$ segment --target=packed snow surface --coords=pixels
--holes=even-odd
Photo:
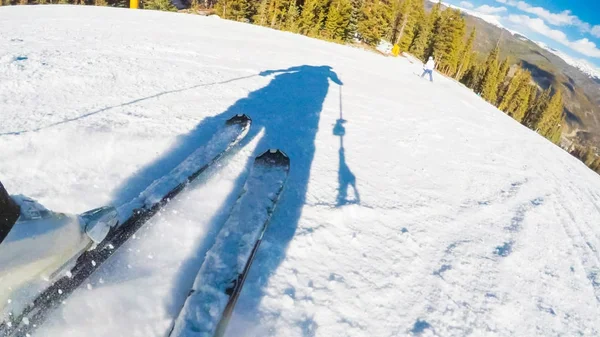
[[[227,336],[592,336],[600,334],[600,205],[600,178],[576,159],[518,123],[455,82],[436,75],[434,84],[420,78],[421,64],[260,27],[213,18],[181,14],[76,6],[24,6],[0,8],[0,178],[10,192],[30,196],[52,210],[77,213],[106,204],[123,206],[187,158],[233,114],[246,113],[253,118],[252,130],[238,148],[211,168],[125,244],[37,330],[36,336],[166,336],[245,181],[253,156],[269,148],[282,148],[292,159],[289,178],[230,323]]]

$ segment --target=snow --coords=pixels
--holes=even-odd
[[[599,177],[573,157],[515,121],[453,81],[435,73],[434,83],[418,78],[422,64],[274,30],[214,18],[173,13],[57,5],[0,7],[0,150],[0,178],[9,192],[33,197],[51,210],[76,213],[107,204],[123,206],[186,159],[228,118],[237,113],[248,113],[254,121],[245,141],[192,184],[134,236],[63,304],[34,335],[41,336],[166,336],[245,181],[252,157],[268,148],[281,148],[292,158],[289,178],[230,322],[227,336],[511,336],[599,335],[600,293]]]
[[[600,79],[600,68],[593,65],[587,61],[583,59],[577,59],[568,55],[565,53],[555,49],[541,42],[534,42],[542,48],[556,55],[562,59],[568,64],[578,69],[588,76],[592,78]]]

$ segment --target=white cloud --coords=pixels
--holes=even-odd
[[[462,1],[458,4],[462,7],[470,9],[474,7],[474,5],[470,2],[466,1]]]
[[[597,25],[591,28],[591,34],[596,37],[599,38],[600,38],[600,25]]]
[[[573,42],[572,41],[570,47],[575,50],[585,55],[597,58],[600,58],[600,50],[595,43],[591,41],[586,38],[584,38]]]
[[[591,33],[595,36],[600,37],[600,26],[591,27],[591,25],[581,20],[576,16],[572,14],[571,10],[566,10],[559,13],[554,13],[542,7],[535,7],[523,1],[507,0],[495,0],[499,3],[505,4],[509,6],[515,7],[524,12],[536,15],[548,23],[555,26],[577,26],[582,32]],[[594,32],[595,27],[598,27],[595,34]]]
[[[596,58],[600,58],[600,51],[595,43],[585,38],[575,41],[570,41],[565,33],[559,30],[550,28],[541,18],[532,18],[526,15],[509,15],[508,19],[511,23],[526,27],[530,30],[545,36],[570,48],[584,55]],[[510,1],[512,0],[505,0]]]
[[[474,10],[485,14],[495,14],[507,11],[507,8],[505,7],[496,7],[485,5],[483,5],[479,7]]]

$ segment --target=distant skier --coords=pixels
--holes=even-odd
[[[424,68],[423,66],[424,71],[421,77],[424,78],[426,74],[429,74],[430,81],[433,82],[433,77],[432,75],[435,68],[435,62],[433,56],[430,56],[426,64],[424,64]]]

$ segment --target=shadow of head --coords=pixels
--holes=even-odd
[[[291,67],[286,69],[273,70],[269,70],[263,71],[258,74],[261,76],[268,76],[273,74],[288,73],[297,73],[303,75],[303,76],[320,78],[329,79],[336,84],[343,85],[343,82],[338,78],[337,74],[333,71],[331,66],[319,66],[304,65],[300,66]]]

